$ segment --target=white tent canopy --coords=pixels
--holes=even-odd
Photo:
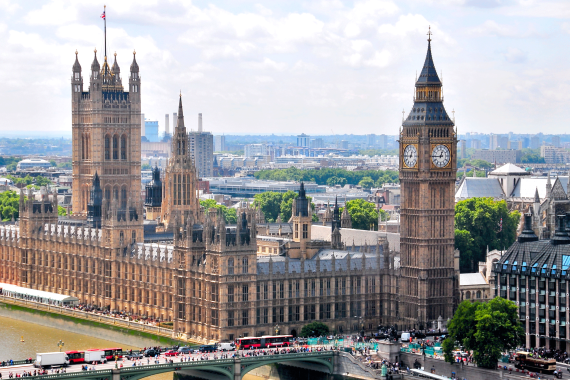
[[[37,302],[59,305],[73,305],[78,303],[79,299],[75,297],[49,292],[26,288],[4,283],[0,283],[0,291],[4,296],[29,300]]]

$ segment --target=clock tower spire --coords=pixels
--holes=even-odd
[[[413,108],[404,119],[399,138],[400,160],[399,168],[402,198],[401,213],[401,233],[400,238],[401,256],[400,316],[406,328],[417,328],[440,317],[451,318],[455,309],[457,284],[454,259],[454,193],[456,174],[457,137],[454,130],[454,123],[447,113],[443,104],[442,84],[434,65],[431,48],[432,35],[431,27],[428,33],[428,46],[424,65],[416,82]]]

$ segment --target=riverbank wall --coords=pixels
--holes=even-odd
[[[57,307],[49,305],[3,297],[0,297],[0,315],[6,317],[72,332],[79,333],[136,347],[161,346],[168,346],[191,343],[171,338],[172,331],[167,329],[159,328],[120,320],[95,314]]]

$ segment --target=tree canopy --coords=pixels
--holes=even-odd
[[[516,232],[521,214],[516,210],[511,212],[508,210],[506,200],[496,201],[491,198],[472,198],[455,203],[455,228],[456,238],[455,247],[460,250],[460,266],[462,272],[472,272],[476,270],[478,261],[485,261],[487,246],[490,250],[497,249],[504,249],[510,246],[516,239]]]
[[[463,350],[472,350],[474,358],[478,366],[485,368],[495,368],[504,351],[515,348],[522,343],[525,334],[517,313],[517,307],[514,302],[498,297],[484,303],[464,301],[460,304],[454,316],[448,324],[449,337],[443,341],[443,349],[445,360],[450,363],[454,363],[453,351],[457,345],[463,346]]]
[[[12,217],[16,220],[19,216],[19,194],[14,191],[7,191],[0,194],[0,213],[3,221],[11,221]]]
[[[350,171],[343,169],[334,168],[312,169],[304,170],[291,167],[286,169],[276,169],[260,170],[254,174],[257,179],[265,180],[288,181],[297,181],[314,182],[320,185],[326,185],[333,186],[337,184],[343,185],[346,184],[356,185],[365,177],[370,177],[376,186],[380,186],[384,183],[399,183],[399,175],[398,171],[390,170],[374,170]],[[338,178],[328,182],[333,177]]]
[[[522,150],[521,164],[522,163],[545,163],[545,161],[544,157],[541,157],[540,153],[540,149],[531,149],[527,148]]]
[[[200,200],[200,205],[206,208],[206,209],[215,208],[223,213],[225,222],[228,224],[237,224],[237,213],[236,209],[232,208],[228,208],[227,206],[218,204],[215,200],[211,199],[205,200]]]
[[[290,190],[284,193],[272,192],[266,192],[254,195],[254,204],[258,207],[260,207],[265,216],[265,218],[268,223],[272,223],[276,221],[278,216],[281,215],[281,221],[286,222],[291,218],[293,199],[298,198],[298,193]],[[313,211],[315,207],[311,197],[307,197],[312,207]],[[318,217],[313,213],[313,221],[318,221]]]
[[[329,327],[324,323],[317,321],[315,321],[310,323],[303,326],[299,335],[301,337],[315,337],[324,336],[328,335],[329,331]]]
[[[378,218],[379,212],[375,208],[374,204],[362,199],[356,199],[347,202],[346,205],[347,209],[352,221],[352,228],[356,229],[367,230],[373,229],[377,231],[378,223]],[[382,210],[379,211],[383,213],[385,219],[387,217],[387,213]],[[341,207],[341,212],[344,210]]]

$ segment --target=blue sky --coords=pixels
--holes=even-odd
[[[421,68],[426,54],[428,25],[433,29],[432,46],[436,69],[443,75],[445,103],[448,112],[455,111],[459,132],[566,133],[568,95],[570,91],[570,1],[509,0],[309,1],[192,1],[121,0],[107,1],[108,55],[117,52],[118,62],[125,78],[135,49],[142,79],[143,113],[163,125],[165,113],[177,112],[178,93],[182,90],[187,128],[197,128],[197,113],[203,113],[204,129],[214,133],[307,134],[355,133],[397,134],[404,109],[406,113],[411,109],[415,75]],[[101,63],[103,54],[103,3],[76,0],[26,1],[0,0],[0,71],[3,132],[35,135],[40,132],[68,136],[71,130],[70,77],[76,48],[86,78],[96,48]]]

